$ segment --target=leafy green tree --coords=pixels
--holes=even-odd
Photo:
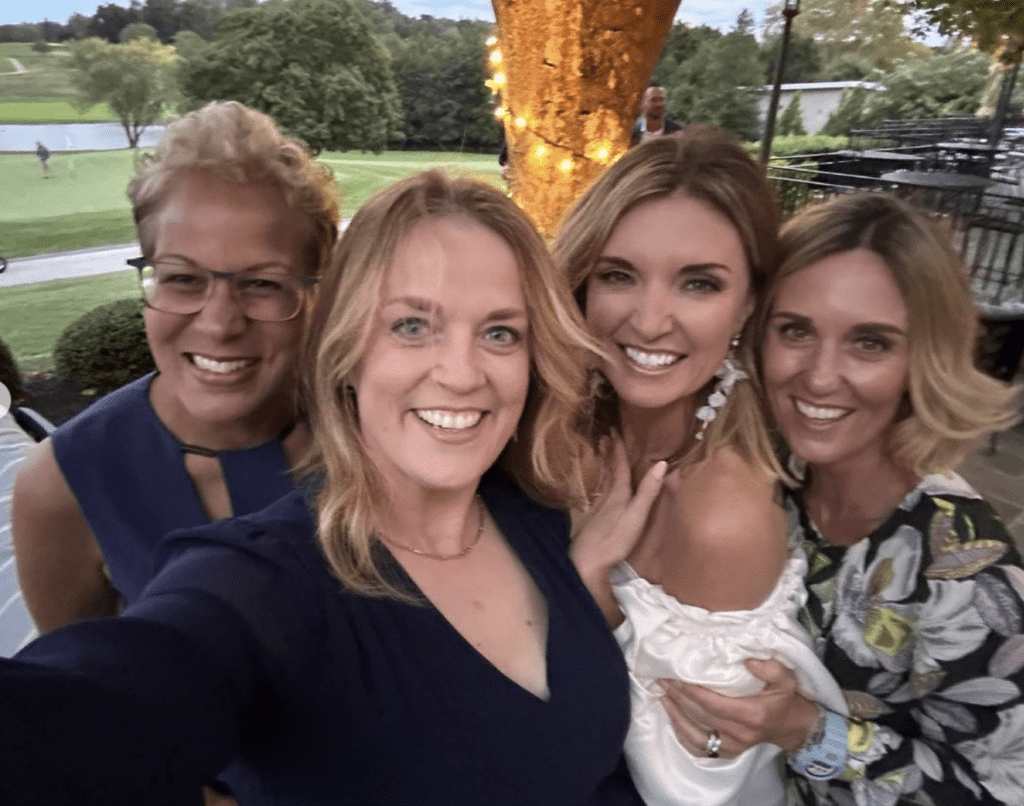
[[[1003,43],[1005,36],[1017,47],[1016,59],[1020,58],[1020,48],[1024,43],[1024,11],[1019,0],[904,0],[897,4],[904,12],[916,13],[919,21],[937,25],[943,34],[964,34],[973,39],[982,50],[991,51]]]
[[[799,14],[793,21],[793,31],[815,40],[821,51],[826,72],[830,63],[840,58],[851,57],[883,70],[889,70],[900,60],[926,52],[927,48],[911,38],[906,28],[903,13],[889,0],[802,0]],[[768,7],[766,18],[766,34],[781,33],[783,22],[781,2]]]
[[[137,23],[131,23],[124,27],[119,34],[118,38],[121,43],[129,42],[138,39],[147,39],[151,41],[157,41],[158,38],[156,30],[149,24],[139,22]]]
[[[304,140],[313,149],[351,149],[382,150],[400,126],[399,102],[388,53],[362,16],[348,0],[271,0],[263,4],[230,12],[222,17],[212,44],[189,57],[182,69],[182,91],[195,106],[214,99],[233,99],[269,114],[283,129]]]
[[[484,83],[487,77],[485,40],[489,33],[490,25],[479,23],[472,28],[452,25],[437,37],[422,33],[403,38],[390,33],[385,40],[392,54],[394,71],[404,111],[403,133],[405,147],[486,150],[498,150],[502,139],[502,129],[494,120],[492,98]]]
[[[224,12],[220,0],[185,0],[178,6],[177,19],[179,33],[175,37],[175,43],[181,31],[188,31],[193,32],[205,40],[209,40],[214,37],[216,25]]]
[[[660,86],[667,87],[671,85],[673,75],[678,70],[680,65],[696,56],[702,45],[708,42],[718,42],[725,36],[722,32],[708,26],[689,27],[684,23],[675,23],[671,28],[659,61],[652,74],[651,83]]]
[[[89,38],[78,43],[73,50],[71,62],[73,69],[72,79],[79,94],[79,104],[84,110],[100,102],[106,102],[118,116],[131,148],[135,148],[143,131],[161,118],[165,110],[177,97],[175,79],[178,57],[174,48],[146,39],[138,39],[122,44],[113,45],[98,38]]]
[[[128,8],[112,3],[98,6],[94,15],[90,20],[87,30],[88,37],[98,37],[112,43],[117,42],[121,30],[129,24],[141,21],[140,7],[136,1]]]
[[[828,120],[819,133],[828,136],[849,136],[851,129],[864,128],[874,125],[878,121],[868,117],[865,110],[869,95],[874,91],[864,86],[857,86],[844,91],[838,108],[831,114]]]
[[[820,81],[823,64],[819,46],[812,38],[793,32],[790,38],[787,49],[787,56],[782,78],[783,83],[793,83]],[[760,58],[764,68],[764,83],[773,83],[781,48],[782,34],[777,34],[768,38],[760,50]]]
[[[973,115],[979,104],[988,74],[989,59],[985,54],[970,50],[960,50],[951,52],[938,53],[927,58],[907,61],[880,79],[885,86],[884,92],[874,93],[866,100],[865,115],[869,120],[892,119],[928,118]]]
[[[174,39],[174,46],[181,60],[180,69],[187,61],[196,57],[199,52],[205,48],[209,44],[205,39],[195,32],[190,30],[183,30],[178,32]]]
[[[763,85],[763,74],[757,41],[752,35],[735,30],[717,39],[708,38],[699,47],[695,55],[680,63],[664,83],[668,98],[668,114],[674,119],[686,122],[712,122],[728,128],[744,139],[752,140],[757,138],[759,129],[755,90]]]
[[[69,16],[65,25],[65,30],[62,38],[67,39],[82,39],[88,36],[88,31],[90,22],[90,18],[80,13],[74,13]]]
[[[797,91],[793,95],[789,103],[784,110],[778,121],[776,130],[779,135],[806,135],[807,133],[803,123],[801,105],[801,92]]]
[[[146,0],[141,10],[142,21],[152,26],[162,42],[169,43],[179,29],[177,0]]]

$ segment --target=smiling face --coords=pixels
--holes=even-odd
[[[179,438],[213,447],[230,447],[265,439],[277,433],[292,418],[296,357],[305,322],[304,314],[283,323],[247,320],[225,282],[217,281],[205,307],[199,313],[184,315],[145,309],[146,333],[159,374],[151,390],[152,403],[161,418]],[[310,234],[306,223],[298,213],[288,208],[277,191],[267,186],[233,184],[207,172],[192,172],[177,182],[156,217],[153,260],[174,258],[214,271],[235,272],[271,266],[299,277],[304,273],[305,248]]]
[[[659,128],[666,111],[666,95],[663,89],[659,87],[648,87],[645,91],[642,100],[642,112],[648,119],[649,123],[654,122],[660,124],[656,128]]]
[[[781,283],[772,306],[763,352],[764,382],[773,414],[792,452],[812,465],[832,466],[853,461],[886,462],[886,440],[907,390],[909,374],[908,311],[891,273],[880,256],[863,248],[836,254],[793,273]]]
[[[514,432],[526,401],[530,378],[528,318],[517,264],[510,246],[493,231],[463,216],[427,219],[415,225],[399,243],[384,283],[380,305],[373,318],[365,351],[353,378],[361,431],[370,456],[390,485],[414,485],[422,490],[454,490],[472,487],[497,458]]]
[[[692,411],[694,395],[713,377],[728,352],[731,338],[740,331],[752,305],[749,271],[739,234],[726,218],[703,202],[688,197],[672,196],[638,204],[620,218],[586,284],[586,319],[610,355],[601,366],[620,399],[623,414],[631,407],[643,410],[682,405]]]

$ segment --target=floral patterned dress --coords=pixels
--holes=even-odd
[[[1008,532],[991,507],[960,477],[934,475],[925,477],[880,527],[851,547],[826,544],[794,494],[790,516],[800,519],[809,566],[806,580],[809,596],[800,618],[812,636],[817,653],[844,691],[851,713],[847,768],[835,781],[812,782],[789,769],[788,793],[791,804],[881,806],[904,804],[954,805],[1003,803],[1022,806],[1024,797],[1024,568]]]

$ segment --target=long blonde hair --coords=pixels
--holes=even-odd
[[[523,488],[550,504],[568,507],[583,493],[578,461],[585,444],[576,419],[585,392],[585,365],[594,346],[540,236],[524,213],[496,188],[474,180],[448,177],[435,169],[411,177],[378,193],[359,210],[342,237],[323,282],[311,320],[303,356],[304,384],[315,448],[303,468],[322,477],[316,499],[320,543],[331,569],[348,589],[366,595],[411,598],[383,574],[375,558],[378,538],[373,531],[388,500],[384,483],[368,453],[361,433],[355,396],[347,386],[364,352],[370,327],[397,246],[418,221],[462,215],[494,231],[509,245],[517,264],[529,318],[531,379],[519,437],[512,445],[524,454],[523,459],[505,463]]]
[[[736,230],[743,246],[755,298],[762,292],[777,267],[779,215],[775,197],[762,168],[751,159],[731,134],[718,126],[689,125],[680,132],[647,141],[630,151],[595,182],[568,213],[553,247],[555,257],[572,290],[580,310],[586,312],[586,284],[620,218],[640,203],[680,195],[701,201],[724,216]],[[738,382],[725,406],[708,430],[705,439],[683,458],[698,460],[727,445],[770,478],[786,478],[767,430],[761,400],[755,383]],[[595,394],[587,420],[593,442],[617,425],[618,412],[615,394]],[[753,362],[750,322],[742,331],[738,359],[745,368]],[[714,382],[713,377],[699,394],[709,394]]]

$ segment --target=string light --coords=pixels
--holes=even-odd
[[[491,77],[484,82],[495,97],[494,117],[500,121],[509,119],[517,130],[523,131],[535,137],[540,137],[531,127],[529,117],[521,114],[516,115],[504,102],[502,96],[504,88],[507,84],[507,76],[500,68],[503,62],[503,56],[499,46],[499,38],[495,35],[490,35],[485,41],[488,51],[487,61],[491,69]],[[556,162],[547,164],[557,167],[564,175],[574,170],[580,160],[596,161],[603,164],[608,161],[611,151],[607,144],[603,144],[595,151],[589,148],[586,155],[575,154],[553,143],[543,142],[535,147],[532,153],[535,158],[543,163],[553,148],[564,153],[562,158],[555,157]]]

